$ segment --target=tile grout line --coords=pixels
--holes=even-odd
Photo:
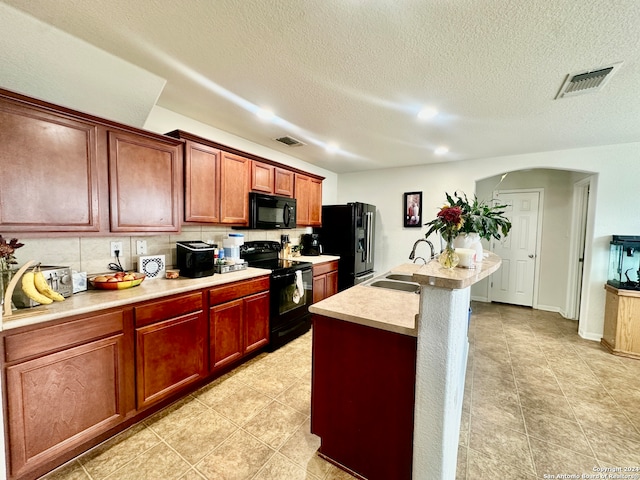
[[[500,312],[501,327],[504,335],[508,354],[509,356],[509,365],[511,370],[518,400],[518,407],[519,405],[521,419],[525,430],[525,434],[529,451],[531,465],[533,468],[533,473],[536,478],[538,478],[537,466],[535,460],[531,443],[531,438],[529,434],[526,420],[524,416],[524,409],[522,405],[520,391],[517,380],[516,373],[513,366],[513,359],[510,347],[510,343],[508,337],[504,328],[505,324],[502,313]]]

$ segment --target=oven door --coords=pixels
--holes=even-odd
[[[312,286],[313,282],[312,273],[312,268],[287,272],[283,274],[275,274],[271,276],[271,311],[270,322],[272,331],[291,327],[292,322],[295,322],[308,315],[308,309],[312,302],[313,297]]]

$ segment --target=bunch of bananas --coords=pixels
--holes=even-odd
[[[50,304],[54,301],[64,301],[65,299],[61,294],[53,290],[49,285],[38,264],[38,266],[28,272],[25,272],[22,277],[21,282],[23,292],[31,299],[41,304],[45,305]]]

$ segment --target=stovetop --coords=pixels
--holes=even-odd
[[[299,270],[308,269],[312,267],[312,263],[308,262],[282,259],[278,257],[281,247],[280,242],[270,241],[249,241],[240,247],[240,256],[252,267],[269,269],[276,275]]]

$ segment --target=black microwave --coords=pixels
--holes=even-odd
[[[296,199],[292,198],[249,192],[249,228],[258,229],[271,229],[296,228]]]

